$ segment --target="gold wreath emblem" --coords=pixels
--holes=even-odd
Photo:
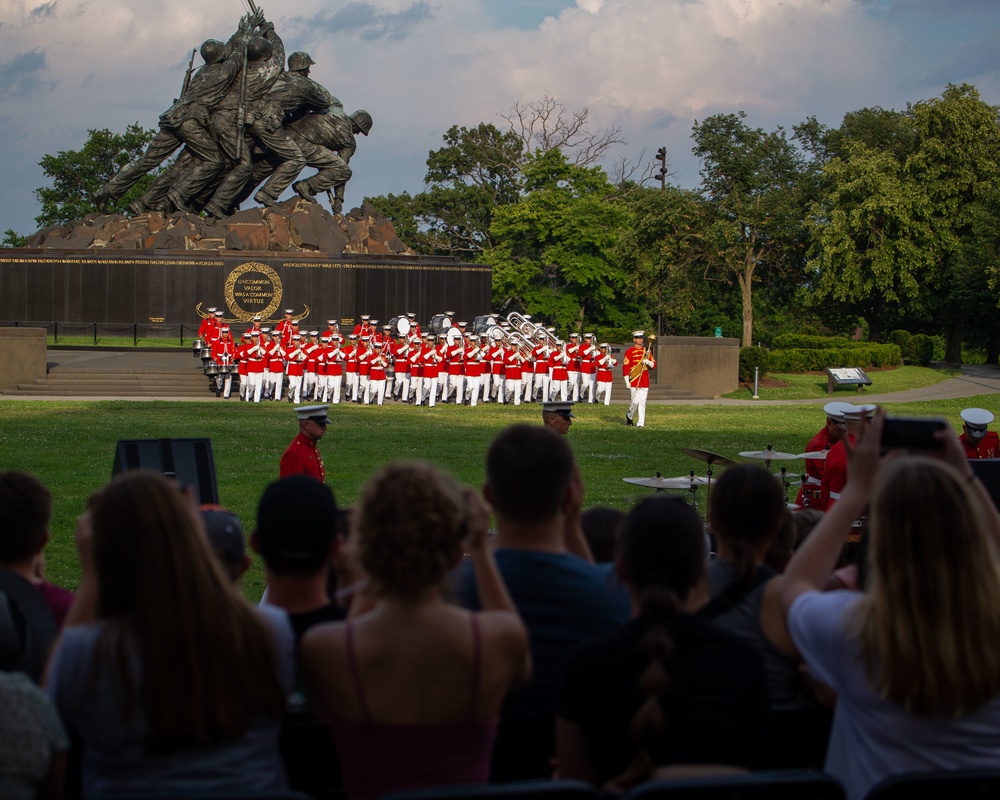
[[[245,322],[250,320],[258,314],[265,319],[270,318],[280,306],[283,292],[281,280],[277,272],[266,265],[258,262],[247,262],[234,269],[229,275],[225,284],[224,295],[227,306],[237,319]],[[264,309],[260,311],[247,311],[240,307],[235,296],[235,286],[238,279],[244,275],[253,272],[261,273],[272,283],[273,289],[270,304]]]

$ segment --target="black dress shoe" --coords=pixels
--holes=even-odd
[[[633,422],[631,418],[627,415],[626,416],[626,422],[627,426],[633,426]]]

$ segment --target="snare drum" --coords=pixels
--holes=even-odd
[[[204,371],[206,376],[210,377],[214,377],[218,375],[220,371],[219,365],[211,362],[205,365]]]
[[[202,356],[202,352],[205,348],[205,342],[201,339],[195,339],[192,343],[192,350],[193,356],[197,358]]]

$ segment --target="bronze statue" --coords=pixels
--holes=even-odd
[[[355,135],[371,130],[371,116],[361,110],[348,117],[340,101],[308,76],[314,60],[304,51],[290,54],[286,72],[284,42],[252,1],[250,14],[241,19],[239,27],[226,44],[208,39],[199,50],[205,63],[196,70],[189,64],[180,97],[159,119],[159,130],[143,155],[124,168],[93,196],[94,202],[104,214],[142,177],[184,146],[171,167],[161,173],[142,197],[128,205],[129,214],[138,215],[151,210],[196,212],[202,209],[208,217],[222,218],[234,212],[263,180],[253,199],[263,205],[274,205],[307,164],[319,172],[294,186],[297,194],[313,202],[316,193],[327,190],[334,212],[342,211],[344,188],[352,173],[347,165],[356,148]]]

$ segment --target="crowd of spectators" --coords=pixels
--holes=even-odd
[[[237,517],[219,506],[201,508],[170,479],[140,471],[119,475],[91,498],[75,532],[83,576],[74,597],[44,582],[44,557],[53,498],[38,480],[22,473],[0,473],[0,786],[2,797],[89,797],[110,792],[262,791],[297,787],[318,796],[364,800],[412,788],[534,779],[575,779],[618,793],[652,779],[722,775],[793,765],[827,770],[857,800],[890,775],[920,770],[996,767],[1000,759],[1000,586],[1000,517],[950,428],[940,431],[937,457],[881,451],[882,412],[860,427],[849,451],[849,480],[831,510],[790,512],[775,476],[752,465],[727,468],[714,486],[706,522],[682,499],[656,494],[625,513],[584,507],[584,486],[566,438],[543,426],[516,425],[500,432],[487,450],[483,490],[460,486],[442,468],[426,462],[391,462],[372,474],[355,509],[339,509],[332,489],[309,476],[286,477],[266,487],[248,537]],[[239,591],[253,551],[262,560],[268,589],[256,608]],[[40,649],[48,659],[44,672],[26,667],[25,652]],[[802,755],[794,746],[817,735],[826,753]],[[867,548],[844,547],[861,519]],[[865,552],[865,569],[843,562]],[[20,623],[3,627],[12,607]]]

